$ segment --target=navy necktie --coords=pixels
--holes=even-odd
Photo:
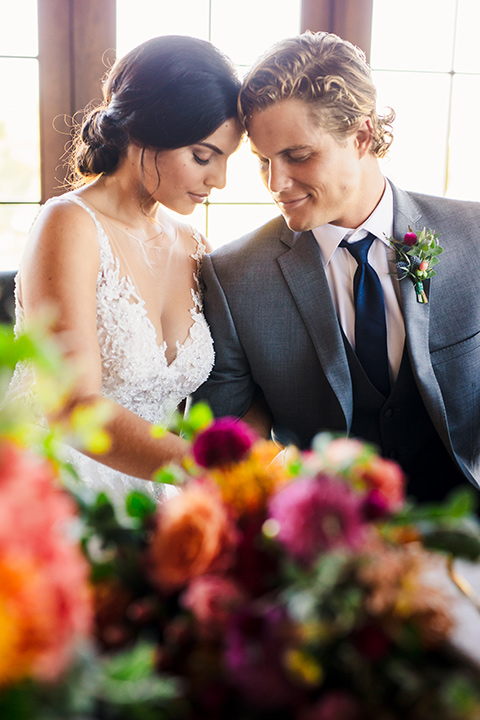
[[[386,397],[390,394],[389,370],[384,300],[381,284],[377,274],[367,260],[369,250],[376,236],[369,233],[365,239],[351,243],[342,240],[340,246],[348,249],[358,264],[354,277],[355,323],[355,353],[371,383]]]

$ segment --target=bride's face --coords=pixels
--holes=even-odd
[[[177,149],[158,152],[152,149],[145,149],[143,157],[143,165],[145,189],[148,195],[158,202],[175,212],[185,215],[191,214],[197,205],[204,202],[213,188],[223,188],[226,183],[226,168],[228,158],[238,149],[242,135],[240,124],[236,118],[227,121],[208,137],[193,145]]]

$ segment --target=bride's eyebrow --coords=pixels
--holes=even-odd
[[[216,146],[212,144],[204,142],[200,142],[195,144],[201,146],[211,149],[211,150],[219,155],[223,155],[224,154],[222,150]]]

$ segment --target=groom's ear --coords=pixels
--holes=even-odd
[[[364,157],[369,152],[373,137],[373,125],[370,117],[366,116],[357,129],[355,135],[355,143],[360,159]]]

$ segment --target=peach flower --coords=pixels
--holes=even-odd
[[[168,499],[159,509],[156,526],[149,551],[149,562],[152,580],[162,591],[169,592],[177,590],[196,577],[217,570],[222,570],[230,566],[237,538],[235,528],[221,499],[215,490],[206,484],[194,483],[180,495]]]

